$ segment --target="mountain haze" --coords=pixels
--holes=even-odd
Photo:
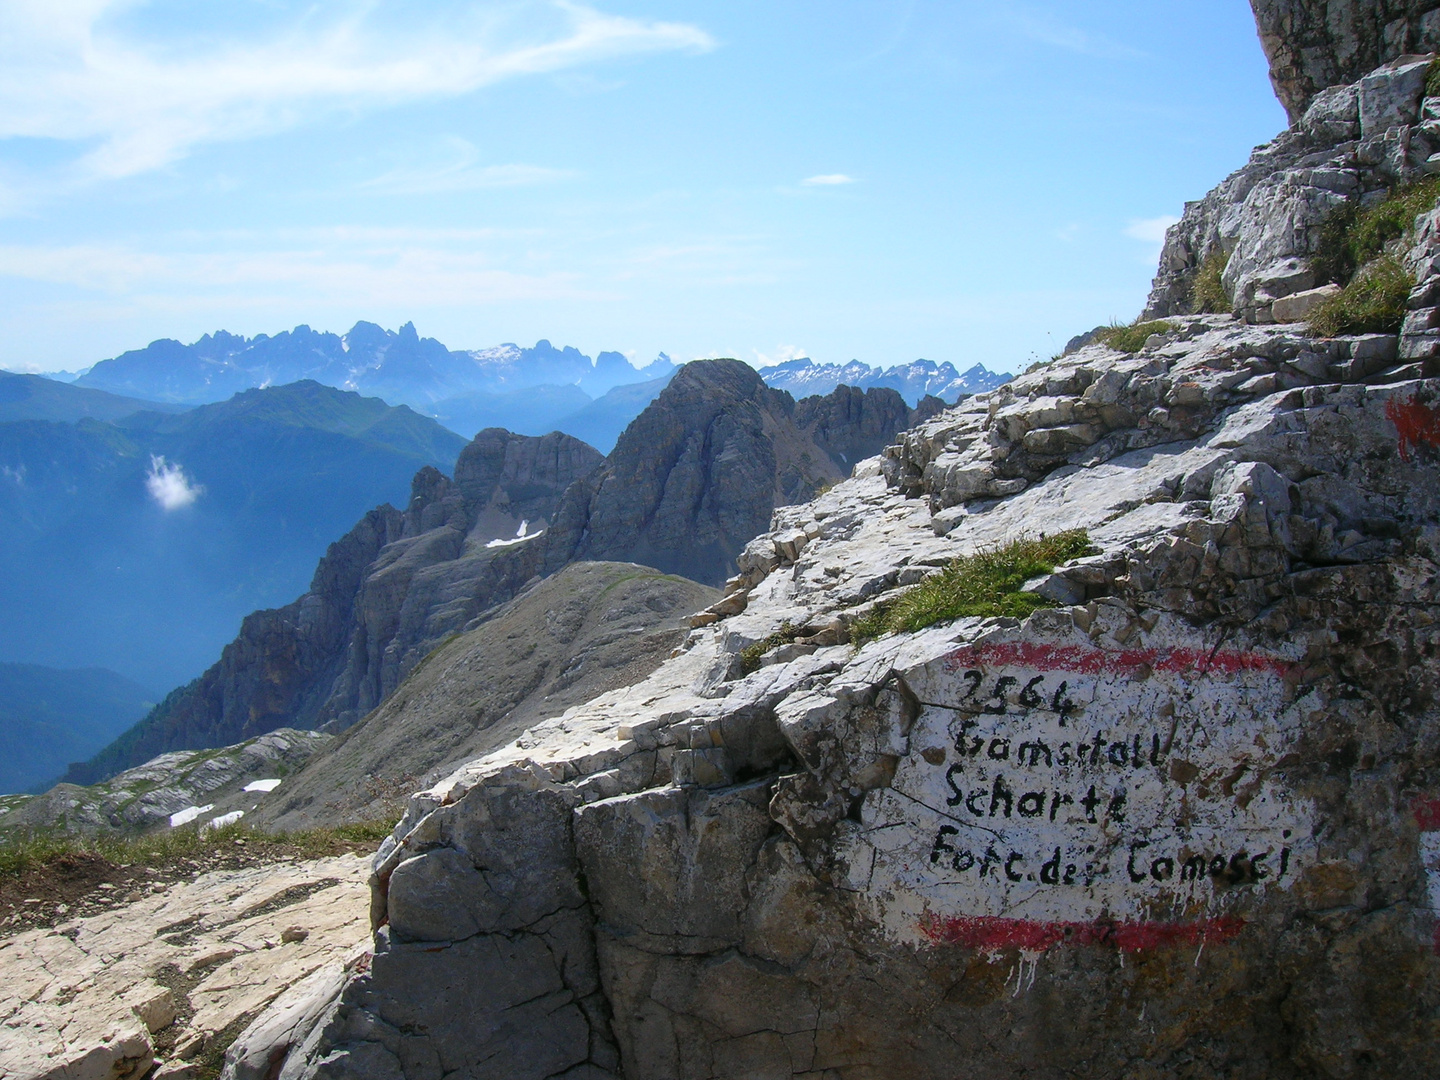
[[[412,411],[310,382],[245,392],[232,400],[183,413],[139,412],[108,423],[85,417],[74,423],[34,420],[0,423],[0,512],[8,527],[0,532],[0,608],[26,616],[0,621],[0,657],[58,666],[104,665],[148,686],[173,686],[204,670],[247,613],[302,591],[326,545],[369,507],[403,495],[415,470],[429,464],[450,469],[465,440]]]

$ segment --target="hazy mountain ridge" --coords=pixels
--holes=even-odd
[[[480,350],[452,350],[434,338],[421,338],[411,322],[394,332],[361,320],[344,335],[314,330],[304,323],[290,331],[247,338],[220,330],[188,345],[170,338],[97,363],[73,385],[136,397],[181,404],[213,403],[245,390],[309,379],[341,389],[352,390],[423,409],[467,392],[503,393],[529,387],[578,385],[590,399],[620,385],[652,380],[673,366],[663,357],[639,371],[620,353],[603,352],[593,359],[571,346],[557,348],[544,338],[528,349],[511,343]]]
[[[787,391],[798,398],[814,394],[828,394],[841,384],[861,388],[886,387],[896,390],[912,406],[929,394],[952,404],[961,396],[991,390],[1011,380],[1012,374],[991,372],[982,364],[976,364],[962,374],[949,362],[936,363],[925,359],[885,368],[854,360],[843,365],[832,363],[818,363],[808,358],[799,358],[758,369],[759,373],[769,386]]]
[[[142,410],[179,411],[180,406],[169,406],[148,400],[126,397],[99,390],[76,386],[46,376],[0,371],[0,423],[33,420],[73,423],[86,418],[104,421],[117,420]]]

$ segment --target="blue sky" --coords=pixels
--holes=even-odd
[[[73,369],[165,336],[191,340],[212,329],[269,334],[301,323],[341,332],[361,318],[394,328],[404,321],[458,349],[547,338],[591,352],[616,348],[643,364],[662,350],[678,359],[727,354],[757,364],[798,355],[890,365],[918,358],[1013,370],[1098,322],[1135,316],[1147,292],[1162,227],[1283,127],[1246,0],[1099,0],[1081,5],[1024,0],[571,2],[190,0],[0,0],[0,366],[21,370]]]

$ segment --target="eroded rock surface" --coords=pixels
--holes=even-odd
[[[437,781],[461,763],[508,742],[527,727],[606,691],[642,680],[685,639],[689,614],[718,598],[717,591],[634,563],[576,563],[526,590],[480,626],[441,645],[389,700],[278,788],[249,819],[259,828],[285,830],[399,816],[396,808],[415,789]]]
[[[208,874],[184,884],[167,884],[101,914],[19,934],[0,942],[0,1074],[11,1080],[139,1080],[162,1058],[159,1074],[179,1080],[193,1076],[278,996],[281,1008],[298,997],[313,1001],[316,991],[338,990],[348,971],[367,962],[366,861],[353,855]],[[285,1045],[278,1034],[269,1045]]]
[[[1436,561],[1440,556],[1440,383],[1415,365],[1354,364],[1362,339],[1319,343],[1285,329],[1196,316],[1129,358],[1094,345],[929,421],[813,503],[784,509],[740,557],[741,611],[695,629],[682,652],[642,682],[563,713],[417,796],[374,862],[376,954],[284,1064],[287,1075],[594,1077],[955,1076],[1066,1075],[1082,1061],[1093,1075],[1363,1076],[1433,1072],[1440,979],[1432,905],[1440,715],[1435,703]],[[1026,619],[967,619],[853,648],[844,642],[857,616],[953,557],[1027,534],[1085,527],[1097,550],[1026,586],[1059,603]],[[748,674],[739,652],[788,622],[793,631]]]

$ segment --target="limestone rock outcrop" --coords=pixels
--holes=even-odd
[[[1440,5],[1431,0],[1371,0],[1359,4],[1350,0],[1251,0],[1263,49],[1269,62],[1272,83],[1293,124],[1301,117],[1319,92],[1342,83],[1350,83],[1381,65],[1404,55],[1440,51]]]
[[[740,557],[744,611],[692,631],[683,650],[642,682],[566,711],[417,795],[373,864],[374,963],[351,979],[284,1062],[282,1076],[428,1077],[457,1071],[518,1078],[927,1077],[1067,1074],[1287,1078],[1432,1074],[1437,1063],[1431,1019],[1440,1003],[1434,900],[1440,852],[1440,623],[1440,382],[1420,363],[1354,363],[1359,340],[1327,342],[1222,316],[1193,317],[1131,357],[1094,344],[928,421],[812,503],[784,508]],[[1030,533],[1086,528],[1095,550],[1024,586],[1057,604],[1025,618],[967,618],[850,647],[849,630],[869,609],[954,558]],[[1003,492],[957,479],[961,456],[980,446],[1020,456],[1025,487]],[[791,626],[753,667],[740,652]]]
[[[1209,258],[1224,259],[1223,285],[1233,311],[1249,321],[1265,323],[1304,318],[1305,308],[1276,311],[1275,303],[1327,284],[1313,264],[1327,217],[1346,204],[1368,208],[1393,188],[1440,173],[1440,98],[1425,97],[1425,80],[1434,54],[1402,57],[1349,84],[1328,87],[1316,96],[1290,129],[1254,151],[1249,161],[1199,201],[1187,203],[1180,222],[1169,229],[1144,317],[1153,319],[1192,311],[1195,277]]]
[[[365,862],[353,854],[278,865],[208,872],[182,884],[155,885],[100,913],[0,937],[0,1074],[11,1080],[139,1080],[148,1075],[184,1080],[211,1074],[232,1039],[270,1004],[267,1048],[290,1046],[273,1024],[275,1017],[304,1019],[304,1008],[286,1012],[289,1005],[334,995],[355,965],[367,963]]]

